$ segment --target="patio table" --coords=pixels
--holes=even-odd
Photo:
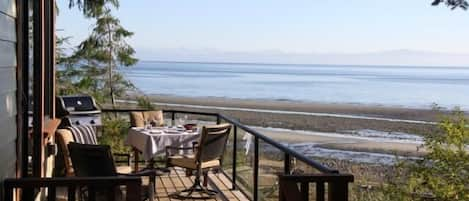
[[[196,141],[199,137],[199,132],[187,131],[185,129],[181,129],[168,127],[162,127],[150,129],[139,128],[137,127],[133,127],[129,129],[128,135],[124,143],[131,146],[135,149],[141,152],[144,160],[150,160],[156,155],[160,155],[165,153],[166,146],[187,147],[192,146],[192,142]]]

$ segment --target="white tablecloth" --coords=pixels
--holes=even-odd
[[[184,147],[188,147],[192,146],[192,141],[197,141],[199,137],[199,133],[197,132],[175,131],[174,129],[164,128],[149,130],[133,127],[129,129],[128,135],[124,143],[133,147],[142,152],[144,160],[150,160],[153,156],[165,153],[165,147],[168,146]]]

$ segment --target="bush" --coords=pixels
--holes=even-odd
[[[397,165],[397,171],[394,175],[390,175],[392,179],[386,193],[390,200],[425,200],[456,201],[469,200],[469,155],[467,147],[469,143],[469,133],[468,120],[461,111],[457,110],[451,115],[444,118],[439,124],[440,132],[430,135],[426,137],[424,146],[428,150],[428,154],[418,161],[403,161]]]
[[[99,140],[101,144],[105,144],[110,146],[111,148],[113,153],[126,153],[130,151],[130,149],[128,146],[124,146],[124,141],[127,135],[130,126],[129,122],[125,119],[118,117],[106,116],[108,117],[103,117],[103,133]]]

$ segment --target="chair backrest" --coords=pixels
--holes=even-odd
[[[116,166],[115,166],[109,146],[105,145],[96,145],[82,144],[71,142],[68,145],[70,155],[74,170],[75,175],[81,177],[89,177],[112,176],[117,176]]]
[[[156,111],[132,112],[130,112],[130,117],[131,127],[144,127],[144,125],[145,121],[149,123],[153,122],[156,123],[156,126],[163,126],[164,124],[163,112],[160,110]]]
[[[225,150],[226,145],[230,132],[231,128],[231,124],[219,124],[221,125],[207,126],[202,127],[202,133],[196,155],[196,159],[198,162],[202,162],[214,160],[221,160]]]
[[[70,154],[68,148],[68,144],[72,142],[76,143],[87,144],[97,144],[96,131],[94,127],[90,125],[80,125],[76,126],[72,126],[62,129],[56,130],[56,140],[59,147],[59,151],[58,156],[61,158],[56,159],[56,167],[58,175],[74,176],[74,171],[72,162],[70,158]]]
[[[84,144],[98,144],[97,139],[97,134],[96,129],[94,126],[90,125],[77,125],[75,126],[66,127],[71,131],[72,135],[73,133],[74,142]]]
[[[64,167],[64,171],[60,174],[64,174],[67,176],[74,176],[74,172],[68,148],[68,144],[75,141],[74,140],[73,135],[69,129],[60,129],[56,130],[56,140],[58,145],[59,151],[59,158],[56,158],[56,162],[60,164],[56,164],[56,168],[58,168],[58,166]]]

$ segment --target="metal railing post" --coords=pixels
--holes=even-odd
[[[284,174],[290,174],[291,168],[291,158],[290,154],[289,154],[285,152],[284,159]]]
[[[234,125],[233,136],[233,154],[232,174],[232,190],[235,190],[236,188],[236,175],[237,157],[237,127],[238,126]]]
[[[175,124],[175,112],[171,112],[171,126],[174,126]]]
[[[255,135],[254,142],[254,162],[253,179],[253,183],[254,187],[253,198],[254,201],[258,201],[258,187],[259,165],[259,138],[256,136]]]

